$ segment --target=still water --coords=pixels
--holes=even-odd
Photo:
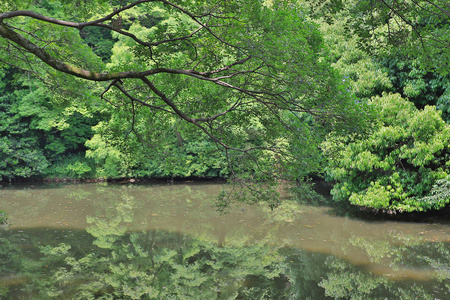
[[[287,198],[273,211],[263,204],[233,207],[226,215],[216,212],[211,198],[223,188],[220,184],[190,184],[164,185],[77,184],[71,185],[45,185],[4,187],[0,189],[0,209],[8,213],[9,226],[0,227],[0,299],[450,299],[450,223],[444,219],[430,219],[419,222],[365,219],[347,216],[333,207],[317,205],[300,204]]]

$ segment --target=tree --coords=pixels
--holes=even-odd
[[[17,67],[34,72],[52,83],[73,82],[75,89],[86,86],[86,81],[99,84],[104,87],[101,98],[122,110],[131,121],[129,131],[156,149],[151,137],[158,137],[162,129],[158,124],[180,123],[183,132],[203,134],[225,153],[232,175],[243,174],[252,179],[277,179],[288,170],[317,170],[317,162],[308,150],[315,148],[321,131],[311,130],[319,125],[354,129],[362,126],[355,117],[358,112],[340,79],[325,57],[323,42],[317,26],[309,21],[304,11],[289,1],[274,1],[264,5],[261,1],[165,1],[140,0],[108,6],[109,1],[61,1],[63,5],[56,10],[45,1],[38,4],[3,4],[2,10],[11,10],[0,14],[0,59],[3,63],[12,64],[6,57],[17,57],[14,63]],[[102,63],[79,36],[79,30],[88,35],[88,28],[108,29],[118,41],[112,50],[118,52],[108,65]],[[149,112],[141,113],[143,107],[149,108]],[[306,173],[296,172],[296,176]]]
[[[450,74],[443,75],[436,70],[427,70],[419,56],[415,52],[405,51],[403,46],[397,47],[380,43],[369,49],[361,47],[361,43],[368,42],[363,37],[356,34],[349,35],[349,24],[355,21],[355,17],[349,12],[342,11],[336,12],[328,22],[321,20],[321,30],[327,45],[330,49],[330,56],[333,62],[333,66],[345,76],[345,80],[350,82],[350,88],[360,100],[374,96],[382,96],[383,92],[390,93],[399,93],[404,98],[414,103],[417,108],[422,109],[427,105],[434,105],[443,112],[442,116],[445,121],[449,121],[450,99]],[[376,31],[380,33],[385,31],[385,28],[377,27]]]
[[[88,138],[92,138],[93,132],[91,126],[97,123],[100,115],[97,108],[81,103],[68,104],[68,100],[60,102],[58,97],[53,97],[51,90],[43,83],[20,70],[7,66],[0,77],[0,90],[2,94],[0,98],[0,118],[1,122],[0,131],[0,180],[13,180],[22,178],[52,176],[67,177],[71,171],[63,169],[70,168],[65,162],[74,157],[82,159],[80,154],[85,152],[84,144]],[[72,174],[72,178],[77,177],[77,173]]]
[[[333,22],[333,16],[338,12],[343,12],[350,17],[346,27],[349,35],[357,35],[359,39],[359,47],[376,56],[398,51],[406,55],[411,55],[419,60],[422,67],[427,70],[432,70],[443,75],[447,74],[450,67],[450,28],[449,24],[450,18],[450,8],[446,0],[372,0],[354,1],[328,0],[314,2],[313,9],[318,17],[324,17],[329,22]]]
[[[443,208],[450,202],[448,190],[448,183],[450,179],[449,160],[450,155],[449,142],[449,125],[442,120],[440,112],[433,106],[427,106],[422,110],[417,110],[412,103],[402,98],[397,94],[386,95],[382,97],[376,97],[369,103],[378,113],[379,123],[375,124],[373,132],[364,139],[351,136],[344,138],[330,136],[323,146],[325,153],[329,159],[328,176],[336,182],[332,189],[333,198],[338,201],[348,201],[355,205],[383,210],[400,211],[424,211]]]
[[[21,91],[20,84],[14,84],[12,78],[12,73],[7,70],[2,70],[0,85],[4,93],[0,99],[0,179],[6,179],[11,180],[16,177],[30,177],[34,175],[39,175],[48,165],[48,161],[39,145],[39,139],[36,131],[31,128],[26,120],[18,114],[20,107],[17,99]],[[5,81],[10,81],[8,85]]]
[[[436,48],[427,53],[415,43],[419,40],[410,32],[402,38],[395,39],[380,15],[382,9],[387,15],[389,8],[380,4],[384,1],[349,1],[345,3],[338,1],[327,1],[330,19],[320,19],[327,44],[331,45],[331,52],[336,62],[334,66],[342,72],[359,101],[373,112],[373,129],[369,135],[350,135],[346,137],[336,137],[331,134],[323,145],[328,160],[327,171],[328,178],[335,183],[332,192],[334,200],[348,202],[356,205],[383,210],[405,211],[439,209],[448,204],[447,164],[448,150],[445,143],[448,127],[442,122],[448,120],[448,110],[449,74],[445,75],[446,49],[441,52],[442,66],[438,60],[435,66],[427,65],[426,55],[440,50]],[[416,7],[417,14],[408,14],[409,17],[418,19],[429,13]],[[393,7],[406,14],[408,10],[402,5]],[[422,32],[422,37],[429,33],[431,26]],[[434,47],[430,43],[423,43],[427,48]],[[409,10],[415,5],[409,1]],[[380,39],[390,35],[390,39]],[[418,56],[417,51],[425,52]],[[370,7],[374,7],[375,11],[371,12]],[[396,1],[401,4],[407,1]],[[434,109],[442,110],[442,114]],[[446,36],[440,36],[444,41]]]

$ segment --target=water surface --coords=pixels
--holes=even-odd
[[[383,220],[367,220],[344,216],[332,207],[307,205],[285,199],[280,207],[272,211],[265,204],[234,207],[226,215],[217,212],[211,199],[223,188],[220,184],[191,184],[163,185],[77,184],[69,185],[46,185],[3,187],[0,191],[0,209],[8,213],[10,226],[0,229],[0,299],[282,299],[413,299],[450,299],[450,226],[447,221],[430,219],[420,223]]]

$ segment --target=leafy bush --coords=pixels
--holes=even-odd
[[[99,107],[89,107],[76,101],[70,104],[71,96],[61,94],[57,96],[49,88],[35,78],[25,77],[23,71],[10,67],[0,71],[0,140],[0,181],[46,176],[79,178],[90,171],[85,168],[80,174],[80,166],[72,166],[72,170],[60,167],[63,159],[78,154],[80,161],[84,164],[85,141],[94,135],[91,127],[101,119]],[[68,103],[59,103],[58,97],[62,97]]]
[[[438,73],[424,70],[417,59],[405,56],[400,53],[392,53],[380,60],[380,65],[385,68],[393,87],[388,90],[400,93],[405,98],[414,103],[416,107],[421,108],[427,105],[436,105],[442,112],[443,119],[448,122],[450,117],[449,113],[450,109],[449,103],[450,97],[450,75],[442,75]]]
[[[49,178],[61,178],[80,179],[93,178],[94,168],[93,161],[85,158],[83,154],[79,154],[77,155],[69,155],[63,156],[59,158],[50,166],[46,169],[43,175],[47,176]]]
[[[442,120],[441,113],[433,106],[426,106],[423,110],[419,110],[410,102],[402,98],[398,94],[390,95],[385,94],[381,97],[376,97],[369,103],[377,113],[378,119],[375,123],[373,131],[367,136],[363,137],[350,136],[344,137],[330,136],[322,146],[329,161],[327,172],[329,179],[336,182],[332,190],[333,198],[337,201],[348,201],[352,204],[379,209],[402,211],[423,211],[442,208],[450,202],[448,178],[450,171],[450,126]]]
[[[157,147],[151,146],[133,133],[123,137],[123,134],[114,132],[113,124],[116,119],[112,118],[110,123],[102,122],[94,128],[97,134],[85,144],[89,149],[86,153],[86,157],[95,161],[96,165],[95,172],[95,177],[106,178],[134,177],[141,178],[193,177],[213,177],[224,176],[227,172],[225,159],[222,153],[218,151],[216,145],[203,136],[198,137],[182,136],[178,133],[179,139],[177,139],[177,133],[170,129],[161,135]]]
[[[15,113],[17,106],[15,103],[16,99],[14,95],[11,94],[0,97],[0,180],[12,180],[15,178],[24,178],[42,174],[41,173],[48,165],[48,161],[40,147],[39,138],[34,131],[30,129],[29,124],[21,118]]]

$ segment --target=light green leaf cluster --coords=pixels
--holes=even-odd
[[[388,282],[387,277],[377,276],[360,272],[349,272],[347,269],[349,268],[348,264],[343,261],[330,256],[325,263],[333,270],[327,274],[327,278],[320,282],[319,286],[323,287],[327,296],[339,298],[352,299],[371,299],[370,296],[374,290],[378,288],[379,286]]]
[[[450,173],[449,165],[450,153],[450,126],[443,121],[435,107],[428,106],[421,110],[417,110],[412,103],[403,99],[397,94],[386,94],[381,97],[376,97],[369,103],[378,113],[378,121],[374,126],[372,133],[362,138],[346,139],[330,136],[323,146],[325,154],[329,156],[328,177],[336,182],[332,192],[334,199],[338,201],[348,201],[356,205],[378,209],[404,211],[421,211],[441,208],[450,202],[450,198],[445,196],[445,188],[441,188],[439,201],[422,201],[423,196],[430,200],[433,185],[439,180],[445,179]]]
[[[132,126],[124,122],[121,118],[113,117],[108,124],[100,123],[94,129],[97,133],[85,144],[89,149],[86,153],[87,157],[93,159],[96,163],[96,177],[107,178],[133,177],[138,178],[210,177],[223,176],[227,175],[227,166],[223,153],[219,152],[216,145],[207,139],[204,135],[198,136],[190,132],[188,127],[182,128],[175,122],[165,122],[171,119],[162,120],[158,118],[153,118],[153,126],[149,126],[148,119],[139,119],[139,123],[134,125],[140,129],[139,134],[135,134],[124,126]],[[125,131],[130,132],[128,136],[121,135]]]
[[[371,56],[358,47],[358,40],[356,36],[348,36],[346,29],[349,17],[343,15],[337,14],[333,23],[329,24],[325,22],[321,21],[321,30],[323,33],[326,45],[329,49],[329,54],[328,58],[333,63],[333,67],[337,69],[343,76],[343,81],[349,85],[353,93],[360,99],[369,98],[376,95],[382,91],[390,90],[393,87],[386,71],[381,68],[376,64]]]

